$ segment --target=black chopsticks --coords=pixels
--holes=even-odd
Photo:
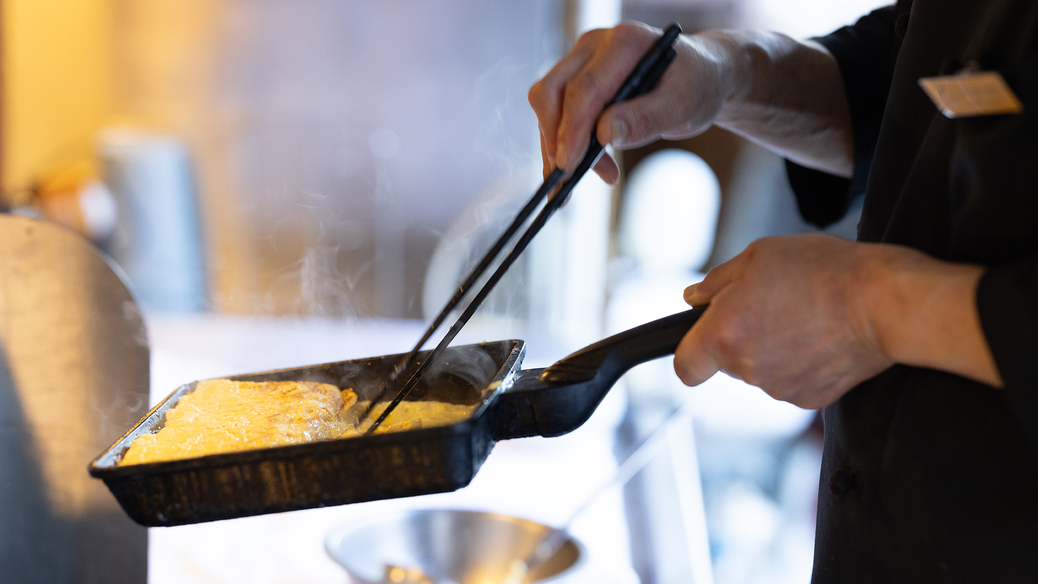
[[[429,367],[457,335],[514,262],[555,212],[565,203],[576,184],[599,159],[604,150],[593,128],[587,152],[568,178],[548,201],[492,275],[478,292],[458,319],[365,433],[370,435],[379,426],[415,386]],[[513,221],[447,303],[414,347],[394,370],[390,378],[381,384],[376,394],[360,417],[358,423],[367,418],[388,389],[394,385],[399,377],[414,361],[418,352],[489,266],[521,226],[567,173],[564,169],[555,168]],[[681,31],[680,25],[672,23],[638,63],[611,100],[604,106],[603,111],[612,105],[644,94],[652,90],[677,54],[672,45]]]

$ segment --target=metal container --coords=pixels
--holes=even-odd
[[[0,215],[0,582],[24,584],[140,583],[147,579],[147,530],[129,520],[106,489],[82,470],[94,454],[117,438],[148,409],[149,354],[144,324],[136,302],[112,266],[83,237],[57,225],[16,216]]]
[[[422,582],[469,584],[502,583],[514,576],[513,565],[533,556],[538,546],[555,532],[554,528],[533,521],[502,515],[471,511],[445,510],[418,510],[393,515],[370,522],[344,526],[333,531],[326,538],[326,549],[330,556],[343,566],[355,584],[381,584],[391,582]],[[587,550],[578,540],[569,537],[554,556],[531,570],[520,582],[561,584],[579,580],[586,567]]]

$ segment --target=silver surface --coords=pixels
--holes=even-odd
[[[555,529],[536,522],[503,515],[470,511],[444,510],[418,510],[395,515],[372,523],[345,526],[331,532],[326,539],[326,549],[331,556],[344,567],[354,584],[379,584],[393,582],[420,582],[428,578],[437,583],[478,584],[507,582],[514,561],[530,558],[538,545]],[[523,582],[563,584],[578,581],[586,564],[586,550],[577,540],[570,538],[551,559],[536,567]]]
[[[147,531],[127,518],[101,481],[93,479],[87,473],[87,464],[148,411],[149,355],[144,324],[135,301],[119,277],[89,243],[61,227],[21,217],[0,214],[0,582],[63,584],[68,583],[144,583],[147,578]]]

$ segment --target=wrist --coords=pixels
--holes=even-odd
[[[723,100],[717,121],[722,122],[725,117],[726,110],[731,110],[730,105],[740,103],[748,95],[752,86],[754,66],[751,48],[742,39],[743,33],[738,31],[710,30],[690,36],[689,40],[702,60],[713,63],[719,98]]]
[[[995,386],[1001,386],[1001,380],[982,329],[976,307],[976,289],[984,271],[983,266],[942,261],[910,248],[887,244],[857,244],[848,294],[851,317],[863,342],[893,362],[950,372]]]
[[[887,254],[883,247],[873,244],[858,243],[853,246],[850,274],[845,281],[844,297],[848,308],[848,317],[862,343],[870,349],[894,361],[886,328],[886,313],[895,305],[898,298],[897,287],[894,283]]]

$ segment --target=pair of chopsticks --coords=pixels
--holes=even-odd
[[[429,367],[450,344],[511,266],[549,219],[567,200],[576,184],[599,159],[605,149],[598,139],[593,128],[587,152],[571,174],[548,201],[492,275],[475,296],[455,323],[365,433],[370,435],[380,425],[417,384]],[[360,423],[369,416],[388,389],[394,386],[402,373],[411,366],[420,350],[475,283],[487,270],[509,241],[548,195],[555,189],[566,175],[566,169],[555,168],[548,176],[509,226],[457,290],[412,349],[382,384],[358,421]],[[654,88],[676,55],[672,44],[681,31],[680,25],[673,23],[666,29],[661,37],[642,58],[611,100],[604,106],[603,111],[614,104],[645,94]]]

